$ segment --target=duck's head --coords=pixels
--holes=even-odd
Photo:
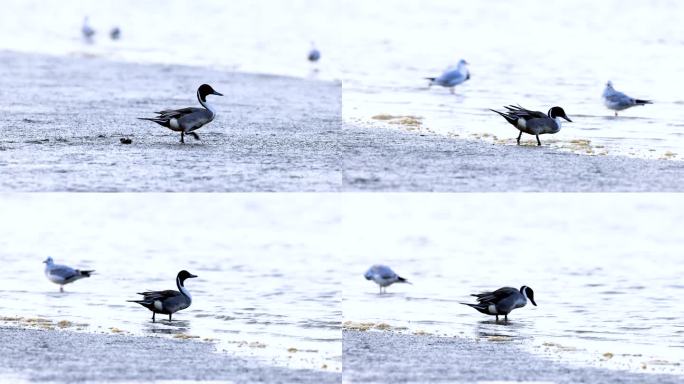
[[[520,291],[526,298],[528,300],[535,306],[537,306],[536,302],[534,300],[534,293],[532,289],[530,287],[526,286],[522,286],[520,289]]]
[[[178,273],[177,278],[180,282],[182,282],[189,278],[195,278],[199,276],[195,275],[194,275],[189,272],[185,270],[183,270]]]
[[[206,84],[202,84],[198,89],[197,94],[198,94],[198,98],[203,101],[206,101],[206,96],[211,95],[223,96],[224,95],[214,90],[210,85]]]
[[[52,257],[48,257],[42,262],[48,265],[50,265],[54,263],[53,259]]]
[[[562,108],[558,106],[553,106],[548,112],[548,116],[553,119],[557,118],[558,117],[562,118],[568,121],[568,122],[572,122],[572,120],[568,117],[567,116],[565,112]]]

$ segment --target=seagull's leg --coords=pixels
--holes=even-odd
[[[181,138],[180,143],[184,143],[184,131],[181,131]]]
[[[450,87],[450,92],[451,94],[455,94],[455,89],[454,87]]]
[[[157,321],[155,321],[155,316],[156,314],[153,310],[153,318],[152,316],[153,323]]]
[[[540,143],[539,135],[536,135],[536,139],[537,139],[538,146],[541,146],[541,141]]]
[[[60,285],[60,292],[64,292],[63,285]]]
[[[520,145],[521,137],[523,132],[521,131],[520,130],[519,136],[517,138],[517,144]]]
[[[619,116],[618,115],[618,113],[616,110],[615,112],[615,117]]]

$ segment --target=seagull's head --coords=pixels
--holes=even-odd
[[[469,64],[465,59],[461,59],[458,64],[460,66],[462,66],[469,65]]]
[[[613,86],[612,81],[608,81],[606,84],[607,89],[608,88],[611,88],[612,90]]]
[[[53,260],[52,257],[48,257],[42,262],[44,263],[48,265],[49,265],[53,264]]]

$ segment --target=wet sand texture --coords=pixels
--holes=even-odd
[[[419,336],[384,332],[364,332],[343,330],[343,381],[351,383],[424,383],[433,382],[468,383],[480,381],[537,381],[559,383],[630,383],[637,384],[656,383],[660,384],[681,383],[684,378],[669,375],[642,373],[644,374],[587,367],[571,367],[535,356],[521,350],[511,343],[491,342],[484,341],[479,342],[458,338],[449,338],[423,335]]]
[[[95,58],[61,57],[0,52],[3,69],[1,73],[0,105],[4,116],[1,124],[4,133],[0,141],[0,190],[13,191],[331,191],[339,189],[341,177],[338,146],[341,111],[341,86],[335,83],[262,75],[251,75],[184,66],[146,65],[112,62]],[[153,117],[153,112],[168,108],[199,107],[196,97],[197,86],[207,82],[226,96],[209,98],[218,111],[217,119],[197,131],[201,141],[186,136],[186,145],[179,144],[180,135],[156,124],[135,117]],[[132,138],[132,143],[127,145],[120,142],[121,137]]]
[[[340,383],[341,373],[290,369],[268,366],[252,360],[236,358],[224,353],[216,353],[213,344],[192,341],[180,341],[154,337],[139,337],[116,335],[107,335],[61,331],[50,331],[4,327],[0,327],[0,356],[0,372],[5,371],[32,381],[66,382],[101,381],[148,382],[154,380],[223,380],[239,383],[254,382],[277,383]]]
[[[623,157],[601,156],[586,156],[560,152],[546,147],[496,145],[432,135],[425,135],[380,129],[366,129],[345,125],[343,132],[343,162],[344,182],[343,191],[380,191],[499,192],[528,191],[553,192],[684,191],[684,162],[663,160],[647,160]],[[510,134],[513,141],[517,132],[512,128]]]

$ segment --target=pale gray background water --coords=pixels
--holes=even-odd
[[[0,316],[44,317],[56,321],[64,320],[88,324],[85,330],[110,332],[110,326],[134,334],[174,337],[178,334],[216,339],[218,349],[242,356],[253,356],[275,365],[332,371],[341,370],[340,300],[341,282],[336,272],[339,265],[333,243],[338,227],[336,199],[305,195],[270,195],[132,194],[100,195],[86,194],[3,195],[0,201],[0,259],[5,276],[0,282]],[[200,276],[185,283],[193,296],[193,306],[176,314],[173,323],[151,323],[151,311],[125,300],[137,299],[136,291],[175,289],[175,276],[180,269],[186,269]],[[64,294],[42,274],[46,256],[74,267],[96,269],[97,275],[66,286]]]
[[[516,343],[531,351],[572,363],[642,371],[642,363],[651,371],[681,373],[684,360],[684,329],[680,321],[684,314],[684,307],[680,305],[684,267],[681,255],[684,237],[679,229],[683,218],[684,199],[677,195],[552,195],[547,194],[429,195],[345,195],[342,223],[343,314],[345,321],[383,323],[396,327],[408,327],[406,331]],[[519,287],[526,284],[534,289],[538,307],[528,306],[511,312],[509,325],[494,324],[494,319],[458,303],[474,301],[468,294],[508,286]],[[363,274],[373,263],[385,263],[415,285],[390,285],[387,294],[379,295],[377,285],[364,279]],[[604,353],[613,353],[611,360]]]
[[[464,1],[361,0],[339,1],[208,1],[194,2],[179,0],[161,2],[56,0],[44,1],[5,0],[5,17],[0,25],[0,48],[25,51],[96,56],[134,61],[189,63],[246,71],[310,77],[313,73],[305,58],[311,41],[315,41],[323,54],[315,77],[344,80],[344,116],[347,121],[369,126],[387,126],[371,117],[381,114],[422,117],[421,131],[514,146],[515,130],[486,109],[513,103],[544,111],[556,104],[563,106],[574,122],[557,135],[545,138],[547,145],[578,153],[617,154],[640,157],[680,159],[684,153],[682,107],[684,100],[678,87],[684,67],[681,57],[684,29],[678,17],[682,12],[682,3],[670,0],[624,0],[556,2],[537,0],[472,2]],[[614,81],[616,88],[636,97],[655,99],[656,104],[623,112],[621,119],[612,119],[612,112],[603,107],[600,97],[606,80]],[[472,80],[457,88],[457,96],[437,87],[429,91],[423,77],[436,75],[463,57],[471,63]],[[90,15],[92,26],[98,30],[94,44],[85,44],[79,35],[83,15]],[[111,42],[106,35],[113,24],[123,27],[122,41]]]

